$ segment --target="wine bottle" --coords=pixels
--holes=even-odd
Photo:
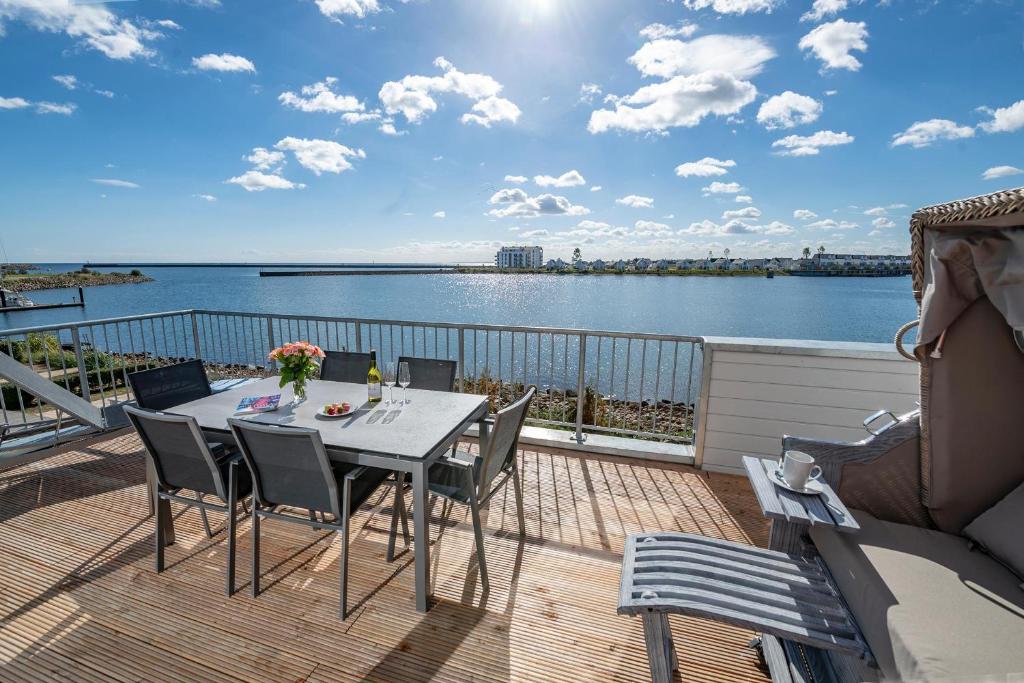
[[[382,399],[382,376],[377,366],[375,350],[370,350],[370,364],[367,378],[368,402],[372,405],[379,403]]]

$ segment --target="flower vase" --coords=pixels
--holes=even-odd
[[[293,399],[293,405],[298,405],[306,401],[307,397],[307,393],[306,378],[293,381],[292,385],[294,398]]]

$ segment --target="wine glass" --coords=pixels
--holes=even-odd
[[[403,387],[403,404],[408,403],[407,394],[407,389],[411,382],[410,370],[408,362],[400,362],[398,368],[398,383]]]
[[[396,383],[396,368],[394,362],[387,362],[384,367],[384,377],[383,377],[385,385],[389,388],[389,399],[387,405],[394,404],[393,393],[393,389]]]

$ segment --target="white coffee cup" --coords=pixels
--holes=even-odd
[[[795,489],[801,490],[805,489],[809,480],[819,478],[822,472],[821,468],[815,464],[814,458],[803,452],[792,450],[786,450],[781,466],[782,477],[789,486]]]

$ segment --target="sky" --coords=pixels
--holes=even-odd
[[[732,257],[798,256],[804,247],[850,253],[909,253],[908,218],[917,207],[1024,185],[1024,0],[121,0],[0,0],[0,245],[9,261],[70,262],[93,260],[181,261],[484,262],[502,245],[541,245],[547,258],[568,258],[577,246],[584,258],[693,257],[730,250]]]

